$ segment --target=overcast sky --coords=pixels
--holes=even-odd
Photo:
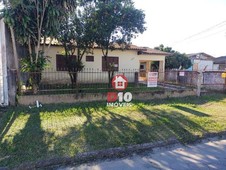
[[[178,51],[184,53],[189,53],[204,52],[214,56],[214,57],[218,57],[226,54],[226,0],[134,0],[135,6],[139,9],[145,10],[146,17],[146,21],[147,31],[142,35],[133,41],[133,44],[141,46],[147,46],[152,48],[161,44],[164,44],[165,46],[169,46]]]

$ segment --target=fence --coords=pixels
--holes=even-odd
[[[70,77],[67,71],[52,71],[50,70],[42,72],[39,77],[40,81],[39,88],[38,90],[39,94],[53,94],[77,92],[89,93],[104,92],[109,91],[108,78],[108,72],[104,72],[100,70],[89,69],[85,69],[77,74],[77,88],[73,87],[71,82]],[[182,87],[192,87],[196,88],[198,81],[198,76],[201,74],[202,78],[201,82],[203,89],[210,90],[215,90],[220,91],[225,90],[226,80],[221,77],[223,71],[207,71],[202,73],[194,71],[181,71],[172,70],[164,72],[158,72],[158,87],[166,88],[167,87],[175,86],[174,89]],[[128,90],[133,91],[143,91],[154,90],[147,87],[148,73],[143,71],[141,72],[138,70],[120,70],[114,72],[114,75],[125,75],[129,81]],[[36,73],[21,73],[22,77],[22,86],[23,94],[32,94],[31,86],[29,83],[29,79],[31,75]]]
[[[222,78],[222,73],[226,73],[223,71],[207,71],[203,72],[191,71],[177,71],[171,70],[165,72],[165,83],[170,83],[180,85],[188,86],[197,87],[199,76],[200,74],[201,79],[201,83],[202,89],[212,91],[210,90],[219,91],[225,91],[226,89],[226,79],[224,78]]]
[[[226,78],[222,78],[222,73],[224,73],[224,71],[205,71],[207,72],[203,72],[203,84],[202,84],[204,88],[208,90],[220,91],[224,91],[226,90],[225,86],[226,88]]]
[[[40,82],[37,94],[50,94],[83,93],[90,93],[105,92],[109,91],[108,76],[108,72],[106,71],[90,69],[85,69],[77,73],[77,79],[76,86],[73,86],[68,71],[56,71],[46,70],[41,73],[21,73],[22,81],[22,94],[31,94],[33,93],[31,85],[29,81],[32,75],[36,75],[36,77]],[[185,88],[190,87],[196,88],[198,83],[199,76],[201,73],[194,71],[182,71],[172,70],[158,73],[158,88],[147,88],[148,73],[144,71],[140,72],[139,70],[120,70],[114,72],[114,75],[123,75],[127,77],[128,81],[128,91],[149,91],[155,89],[160,90],[160,88],[171,89],[176,89],[181,87]],[[215,90],[225,90],[225,80],[221,76],[222,72],[211,71],[207,71],[203,73],[203,77],[201,81],[202,86],[206,89]]]
[[[164,81],[165,83],[169,83],[181,85],[190,86],[195,86],[197,85],[198,75],[199,73],[196,71],[183,71],[173,70],[169,70],[171,71],[166,71],[165,73],[165,77]]]
[[[109,91],[109,86],[108,82],[109,82],[108,72],[106,71],[91,69],[84,69],[76,74],[76,78],[77,76],[76,86],[73,86],[70,77],[69,73],[66,71],[58,71],[46,70],[41,73],[21,73],[22,81],[22,94],[30,94],[34,93],[32,90],[31,81],[30,81],[32,77],[36,79],[36,82],[40,82],[37,94],[53,94],[78,93],[76,92],[83,93],[88,93],[105,92]],[[147,88],[148,72],[133,69],[131,70],[123,69],[115,72],[114,71],[114,75],[124,75],[128,80],[128,84],[127,91],[148,91],[159,90],[165,88],[166,84],[174,84],[186,86],[191,86],[191,85],[195,86],[195,79],[196,73],[185,72],[184,77],[182,77],[181,73],[177,71],[173,71],[161,72],[158,73],[158,88]]]
[[[56,71],[46,70],[41,73],[21,73],[22,81],[22,94],[32,94],[32,87],[30,81],[32,77],[37,79],[36,82],[41,82],[39,83],[38,94],[47,94],[72,93],[77,92],[88,93],[105,92],[109,90],[109,76],[107,71],[98,70],[92,69],[84,69],[76,74],[76,85],[72,85],[72,82],[69,73],[66,71]],[[134,91],[141,90],[149,90],[145,87],[147,86],[145,82],[139,82],[139,70],[120,70],[114,72],[114,75],[124,75],[128,80],[128,91],[130,90]]]

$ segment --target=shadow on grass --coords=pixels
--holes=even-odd
[[[26,162],[49,158],[53,156],[72,156],[82,152],[130,145],[150,142],[162,140],[167,140],[172,137],[176,138],[184,143],[193,141],[197,137],[193,134],[197,133],[202,134],[208,132],[201,126],[193,121],[188,117],[179,112],[180,109],[198,116],[206,116],[205,113],[195,111],[191,109],[182,107],[177,107],[178,111],[164,110],[148,107],[151,105],[155,106],[161,104],[179,105],[184,103],[203,104],[212,101],[219,101],[225,99],[225,95],[221,95],[219,96],[204,96],[200,98],[192,97],[180,99],[159,100],[143,102],[135,102],[136,113],[137,115],[131,113],[125,109],[124,110],[108,108],[105,102],[101,102],[73,104],[45,105],[43,108],[30,110],[27,109],[26,114],[30,115],[23,129],[13,137],[12,142],[1,141],[0,148],[0,157],[9,157],[5,159],[0,158],[0,166],[15,166],[23,162]],[[5,121],[0,130],[5,135],[18,115],[22,112],[24,108],[15,111],[6,116]],[[42,123],[44,117],[40,118],[40,113],[45,114],[48,118],[48,123],[54,126],[57,130],[64,131],[64,135],[58,136],[43,130]],[[82,118],[82,121],[76,124],[67,125],[71,122],[68,120],[71,116],[73,117]],[[56,120],[55,112],[61,113],[63,117],[67,117],[67,119]],[[56,124],[61,121],[66,126],[60,129],[58,128]]]
[[[187,107],[176,105],[171,106],[175,108],[186,112],[200,117],[209,117],[209,115],[205,113],[198,111]]]
[[[3,138],[11,127],[17,116],[15,115],[18,114],[14,111],[10,111],[12,112],[7,112],[1,113],[2,115],[0,118],[0,140],[1,142]]]
[[[123,146],[140,143],[144,142],[147,137],[148,136],[144,136],[145,131],[150,130],[148,126],[140,122],[121,115],[108,110],[109,109],[104,109],[101,114],[97,115],[92,111],[90,107],[80,109],[82,115],[83,114],[86,118],[86,120],[82,126],[78,129],[73,127],[69,130],[67,135],[63,138],[71,138],[71,141],[78,141],[73,134],[76,133],[80,133],[82,139],[85,143],[77,144],[77,147],[83,147],[83,151],[89,151],[109,148],[112,147],[116,147]],[[64,140],[59,139],[54,147],[59,148],[66,148]],[[155,132],[150,133],[148,138],[154,140]],[[61,150],[63,155],[64,150]],[[72,154],[76,154],[76,149],[75,152]]]
[[[183,143],[191,142],[195,140],[196,138],[192,132],[196,132],[207,133],[207,132],[203,127],[189,119],[189,118],[185,116],[179,112],[175,111],[164,111],[157,109],[153,110],[149,110],[144,107],[140,105],[139,108],[140,112],[141,112],[146,115],[148,119],[153,121],[156,127],[159,127],[163,133],[167,133],[171,135],[169,136],[175,137],[180,141]]]
[[[153,105],[153,106],[161,104],[191,104],[200,105],[205,104],[209,102],[218,102],[226,99],[226,94],[210,94],[208,95],[204,95],[200,97],[195,96],[191,96],[180,98],[174,98],[160,99],[152,100],[142,101],[142,103],[146,104]],[[141,103],[140,101],[134,101],[135,104],[137,104]]]
[[[151,110],[145,109],[142,105],[138,105],[139,115],[145,115],[146,118],[142,120],[137,120],[132,117],[128,114],[124,115],[118,112],[115,112],[105,107],[99,115],[95,114],[93,110],[91,111],[92,108],[88,107],[80,109],[79,112],[86,117],[86,120],[82,126],[78,128],[70,128],[67,135],[63,137],[71,140],[70,141],[78,142],[78,136],[82,139],[83,143],[76,143],[76,148],[72,154],[73,155],[78,153],[78,148],[82,148],[82,151],[90,151],[109,148],[112,147],[128,146],[128,145],[144,143],[157,141],[161,140],[165,141],[173,137],[179,139],[182,143],[193,142],[196,138],[192,132],[208,133],[198,124],[189,119],[189,118],[178,112],[167,111],[157,110],[159,109]],[[55,146],[56,148],[65,148],[70,145],[63,140],[65,139],[59,138]],[[61,149],[59,153],[63,155],[68,153],[64,149]],[[97,107],[95,111],[99,111]],[[73,135],[76,133],[78,135]]]
[[[23,162],[28,162],[43,158],[48,155],[48,142],[45,138],[47,135],[50,139],[51,137],[53,135],[43,131],[41,125],[41,121],[39,112],[29,113],[29,117],[25,125],[25,127],[14,136],[12,141],[7,141],[1,142],[0,149],[1,154],[5,155],[7,159],[4,159],[2,162],[0,159],[0,166],[8,166],[17,165]]]

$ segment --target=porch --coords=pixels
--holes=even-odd
[[[153,60],[140,60],[140,68],[139,81],[145,81],[146,83],[147,79],[147,75],[149,75],[146,73],[151,72],[158,72],[158,81],[164,81],[165,63],[165,61],[160,61],[162,60],[157,61]]]

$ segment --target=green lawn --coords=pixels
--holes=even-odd
[[[123,146],[151,142],[161,140],[166,140],[174,136],[182,142],[189,142],[194,140],[194,136],[198,135],[200,137],[209,132],[218,132],[226,130],[226,95],[220,94],[204,96],[200,98],[194,97],[175,99],[158,100],[145,102],[134,102],[132,107],[122,108],[112,108],[106,107],[106,103],[88,103],[69,105],[70,104],[52,105],[46,105],[39,110],[26,107],[22,107],[10,108],[3,113],[0,113],[0,166],[8,166],[12,167],[25,162],[30,162],[42,159],[60,156],[72,156],[82,152],[97,150],[106,148]]]

